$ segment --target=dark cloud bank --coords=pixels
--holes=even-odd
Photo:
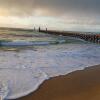
[[[70,15],[74,16],[72,15],[77,16],[82,16],[80,17],[84,16],[99,17],[100,13],[100,0],[0,0],[0,8],[4,9],[10,12],[8,13],[12,15],[22,16],[20,15],[25,15],[29,16],[33,14],[34,14],[34,10],[38,9],[38,8],[42,10],[44,10],[44,9],[48,11],[50,17],[50,15],[53,16],[59,16],[66,15],[66,16],[70,14]],[[47,16],[48,14],[44,14],[44,16]]]
[[[50,26],[50,23],[52,24],[52,17],[53,19],[54,17],[53,22],[55,21],[55,22],[57,26],[60,22],[60,25],[65,27],[70,26],[71,26],[76,29],[76,27],[78,31],[80,27],[80,29],[84,29],[88,27],[90,28],[88,29],[92,29],[94,26],[97,29],[99,29],[100,23],[99,18],[100,20],[100,0],[0,0],[0,8],[1,12],[3,10],[8,13],[4,15],[8,16],[15,16],[19,17],[23,19],[23,17],[27,18],[28,20],[27,16],[28,17],[34,18],[32,17],[36,15],[35,14],[36,10],[40,10],[43,12],[36,16],[37,17],[42,17],[51,18],[49,21],[50,22],[49,24],[48,26]],[[44,21],[44,24],[48,24],[48,21],[46,20],[47,22],[45,23]],[[87,25],[94,25],[92,27]],[[80,26],[82,25],[86,25],[87,26]],[[57,20],[58,19],[60,20]],[[41,25],[41,22],[40,23]],[[73,25],[75,26],[72,26]]]

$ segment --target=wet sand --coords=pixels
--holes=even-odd
[[[85,69],[80,71],[76,71],[64,76],[54,77],[56,78],[51,78],[51,79],[44,82],[39,88],[39,89],[27,96],[17,99],[15,100],[100,100],[100,65],[95,66],[86,68]]]

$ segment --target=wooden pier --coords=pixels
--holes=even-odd
[[[100,34],[98,34],[87,32],[72,32],[68,31],[68,32],[63,31],[59,31],[49,30],[45,29],[47,30],[39,30],[39,32],[47,33],[50,34],[57,35],[68,36],[82,39],[86,41],[90,41],[91,42],[100,44]]]

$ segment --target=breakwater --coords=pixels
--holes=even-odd
[[[61,31],[47,30],[39,30],[39,32],[47,33],[50,34],[57,35],[68,36],[82,39],[86,41],[90,41],[91,42],[100,44],[100,34],[93,33],[93,34],[89,32],[72,32],[68,31],[70,32],[65,31]]]

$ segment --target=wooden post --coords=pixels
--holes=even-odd
[[[41,29],[39,26],[39,31],[40,33]]]
[[[100,42],[99,41],[99,39],[97,35],[96,37],[96,43]]]
[[[46,31],[47,33],[47,29],[46,27]]]
[[[46,27],[46,34],[48,30],[47,29]]]

